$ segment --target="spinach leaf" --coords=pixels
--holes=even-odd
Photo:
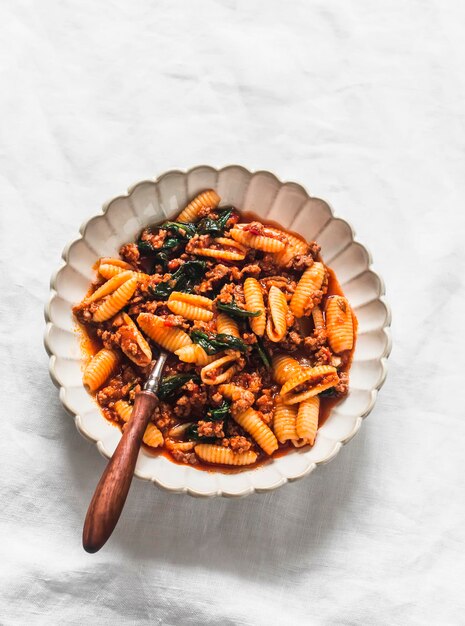
[[[155,253],[156,251],[154,247],[147,241],[143,240],[139,240],[136,244],[140,254],[143,256],[147,256]]]
[[[248,349],[247,345],[239,338],[226,334],[214,334],[208,335],[208,334],[198,330],[193,330],[190,335],[193,342],[201,346],[207,354],[212,355],[226,349],[231,349],[246,353]]]
[[[160,384],[157,394],[160,399],[165,399],[174,393],[178,389],[184,385],[187,381],[191,380],[199,380],[197,374],[193,373],[187,373],[183,374],[175,375],[163,378]]]
[[[217,421],[222,420],[226,418],[230,415],[230,407],[231,407],[230,403],[225,400],[223,400],[222,404],[218,407],[209,409],[207,413],[207,417],[212,421]]]
[[[271,368],[271,360],[264,346],[261,338],[256,335],[256,337],[257,341],[255,345],[257,352],[266,368],[269,369]]]
[[[164,300],[168,299],[170,294],[174,291],[190,292],[196,283],[203,275],[205,271],[206,265],[205,261],[196,260],[185,262],[169,279],[158,284],[153,288],[148,288],[155,299]]]
[[[165,270],[169,261],[169,256],[167,252],[163,250],[161,250],[155,255],[153,261],[154,259],[155,264],[161,265]]]
[[[184,239],[189,239],[193,237],[196,233],[196,229],[195,225],[191,224],[184,223],[178,222],[172,222],[168,221],[162,224],[161,228],[169,230],[175,233],[179,236]]]
[[[162,251],[171,250],[179,246],[182,243],[178,237],[167,237],[163,243],[162,247],[156,248],[148,241],[144,240],[138,240],[137,245],[138,249],[141,255],[148,256],[160,253]]]
[[[261,311],[248,311],[239,307],[234,300],[228,304],[220,302],[217,302],[216,308],[226,313],[231,317],[240,319],[245,318],[256,317],[261,315]]]
[[[231,216],[233,209],[232,207],[222,210],[220,216],[217,220],[207,217],[203,218],[198,224],[197,229],[198,234],[210,234],[215,236],[219,236],[223,234],[226,226],[227,222]]]
[[[190,261],[186,261],[173,276],[176,281],[176,290],[186,292],[191,291],[195,285],[204,275],[206,267],[206,262],[201,260],[194,260]]]

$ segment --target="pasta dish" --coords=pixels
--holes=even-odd
[[[143,443],[150,449],[170,457],[174,462],[190,464],[199,468],[225,471],[229,467],[255,466],[276,455],[284,454],[297,447],[313,446],[317,432],[334,405],[348,393],[348,378],[356,334],[356,319],[332,271],[322,261],[319,246],[273,224],[261,222],[231,206],[221,206],[221,199],[214,190],[206,190],[193,199],[174,220],[143,229],[137,241],[121,246],[118,258],[102,257],[95,266],[97,277],[83,301],[72,309],[85,337],[87,355],[82,381],[108,419],[122,428],[130,418],[135,395],[140,391],[159,346],[170,353],[158,393],[160,401],[144,434]]]

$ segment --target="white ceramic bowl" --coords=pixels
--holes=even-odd
[[[308,474],[318,465],[332,460],[343,446],[357,433],[363,420],[373,408],[378,392],[386,377],[386,360],[390,351],[390,310],[384,299],[384,283],[371,267],[371,258],[364,246],[354,240],[354,233],[346,221],[335,217],[326,202],[309,196],[303,187],[294,183],[283,183],[268,171],[252,172],[233,164],[220,170],[207,166],[195,167],[187,172],[169,171],[154,181],[142,181],[130,188],[128,194],[114,198],[103,207],[103,212],[84,223],[80,230],[81,236],[68,245],[62,254],[64,262],[52,278],[50,299],[45,310],[46,321],[45,346],[50,356],[50,374],[59,391],[61,401],[69,413],[74,416],[76,425],[81,434],[95,443],[103,456],[110,458],[121,436],[119,430],[106,421],[82,384],[80,338],[76,331],[70,307],[83,298],[94,275],[92,267],[98,257],[116,255],[121,244],[134,240],[142,228],[174,216],[201,190],[214,187],[222,198],[222,203],[252,211],[262,218],[279,222],[283,227],[298,232],[308,240],[316,240],[321,245],[323,260],[334,270],[357,316],[359,324],[358,336],[350,378],[350,391],[318,432],[314,446],[308,450],[297,449],[258,468],[235,474],[199,471],[192,467],[174,464],[163,456],[154,457],[141,450],[136,467],[136,475],[170,491],[186,493],[195,496],[244,496],[252,493],[272,490]]]

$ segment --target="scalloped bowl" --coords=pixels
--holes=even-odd
[[[51,279],[51,296],[45,310],[46,321],[45,346],[50,356],[50,375],[60,391],[60,399],[67,411],[75,417],[76,426],[83,436],[96,443],[101,455],[110,458],[121,436],[119,430],[106,421],[95,402],[82,385],[80,337],[76,331],[71,306],[83,298],[94,275],[92,267],[99,257],[114,255],[123,243],[134,240],[143,227],[174,217],[198,192],[207,188],[215,188],[225,203],[254,212],[263,219],[276,221],[285,228],[299,233],[309,240],[316,240],[321,246],[323,259],[335,272],[358,318],[358,336],[350,378],[350,393],[334,410],[319,431],[314,446],[306,451],[297,449],[258,468],[230,474],[203,471],[173,463],[163,456],[152,456],[143,450],[139,454],[135,475],[173,492],[187,493],[194,496],[244,496],[252,493],[272,490],[308,474],[318,465],[332,460],[343,446],[357,433],[363,420],[373,408],[378,392],[386,377],[386,360],[390,351],[390,311],[383,297],[384,287],[381,279],[371,268],[371,258],[364,246],[355,241],[351,227],[344,221],[335,217],[325,201],[312,197],[298,184],[281,182],[270,172],[261,171],[252,173],[242,167],[234,165],[219,170],[206,166],[195,167],[187,172],[170,171],[153,181],[142,181],[130,188],[127,195],[116,197],[103,207],[103,212],[87,221],[80,229],[81,236],[66,247],[63,253],[64,263]]]

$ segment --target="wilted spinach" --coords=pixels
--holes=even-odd
[[[183,374],[175,375],[163,378],[159,386],[157,394],[159,399],[163,400],[170,396],[178,389],[184,385],[187,381],[191,380],[199,380],[198,376],[194,373],[187,373]]]
[[[211,218],[207,217],[202,219],[197,226],[197,233],[202,235],[209,234],[216,236],[221,236],[224,232],[227,222],[231,216],[233,209],[231,206],[222,210],[220,216],[215,220]]]
[[[230,407],[231,407],[230,403],[225,400],[223,400],[222,404],[218,407],[209,409],[207,413],[207,417],[212,421],[217,421],[222,420],[226,418],[230,415]]]
[[[209,356],[226,349],[231,349],[246,353],[248,349],[247,345],[239,338],[226,334],[208,334],[198,330],[193,330],[190,335],[193,342],[201,346]]]
[[[195,285],[203,276],[205,271],[206,265],[205,261],[195,260],[185,262],[169,279],[158,284],[154,287],[148,287],[151,293],[155,299],[164,300],[168,299],[171,293],[174,291],[188,292],[192,290]]]
[[[232,317],[241,319],[245,318],[256,317],[261,315],[261,311],[248,311],[239,307],[234,300],[230,303],[217,302],[217,308]]]

